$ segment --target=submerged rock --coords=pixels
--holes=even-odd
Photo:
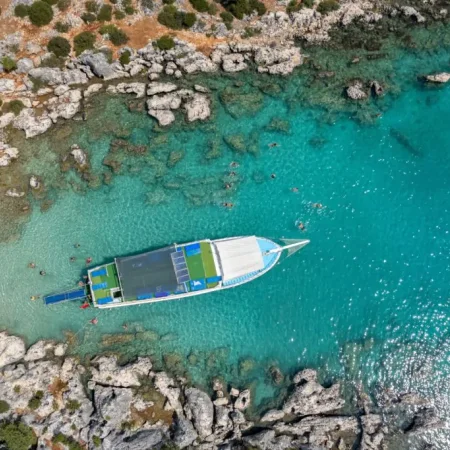
[[[368,96],[367,92],[365,90],[361,81],[355,81],[351,86],[347,87],[346,92],[347,95],[350,99],[355,100],[362,100],[367,98]]]
[[[186,102],[184,106],[186,113],[186,118],[188,122],[191,122],[199,120],[204,120],[208,119],[211,113],[210,108],[210,103],[208,98],[204,95],[195,93],[193,97]]]
[[[17,148],[11,147],[7,144],[0,142],[0,167],[5,167],[11,164],[12,161],[18,158],[19,154],[19,152]]]
[[[450,73],[444,72],[436,74],[426,76],[425,79],[426,81],[434,83],[447,83],[450,79]]]
[[[167,126],[174,122],[175,120],[175,116],[173,112],[169,110],[149,109],[148,114],[156,119],[157,119],[159,125],[162,126]]]

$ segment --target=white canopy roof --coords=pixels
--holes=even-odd
[[[246,237],[214,242],[217,249],[222,269],[222,278],[224,282],[264,268],[263,256],[255,236]]]

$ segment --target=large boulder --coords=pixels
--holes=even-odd
[[[214,406],[208,394],[195,388],[189,388],[185,390],[186,401],[185,408],[186,417],[192,421],[200,437],[203,439],[212,434],[212,428],[214,417]]]
[[[175,120],[175,116],[173,112],[169,110],[148,109],[148,113],[149,115],[155,118],[160,126],[167,126],[174,122]]]
[[[16,71],[19,73],[25,74],[29,72],[30,70],[34,68],[34,64],[32,60],[29,58],[22,58],[17,61],[17,67]]]
[[[436,83],[445,83],[449,81],[450,79],[450,73],[446,72],[442,72],[442,73],[435,74],[426,76],[425,79],[426,81]]]
[[[117,71],[113,65],[109,63],[105,54],[101,52],[96,53],[84,53],[79,57],[79,61],[83,64],[89,67],[96,76],[105,80],[111,80],[119,77],[124,76],[124,73]]]
[[[63,70],[56,68],[39,67],[30,70],[29,75],[34,78],[38,79],[47,84],[51,86],[64,85],[80,84],[84,84],[88,82],[88,78],[86,74],[82,71],[78,69],[67,70]]]
[[[21,360],[25,355],[25,345],[24,341],[20,338],[15,336],[11,336],[4,332],[0,332],[0,368],[5,366],[16,362]]]
[[[10,79],[3,78],[1,79],[0,80],[0,93],[10,93],[14,92],[15,88],[15,84],[14,80]]]
[[[194,428],[194,427],[190,421],[185,419],[177,419],[175,429],[173,440],[174,444],[180,449],[183,449],[189,446],[197,439],[198,435]]]
[[[55,347],[55,343],[51,341],[47,341],[41,340],[32,345],[28,350],[24,358],[25,361],[33,361],[45,358],[48,352],[53,352]],[[36,178],[35,176],[31,178]],[[35,183],[32,184],[35,186]]]
[[[184,106],[186,113],[186,118],[188,122],[192,122],[198,120],[204,120],[208,119],[211,113],[209,100],[206,96],[201,94],[195,93],[193,97],[186,102]]]
[[[150,96],[157,94],[163,93],[167,93],[172,92],[178,89],[178,86],[172,83],[167,83],[153,82],[148,84],[147,91],[147,95]]]
[[[309,415],[321,414],[338,410],[343,407],[345,401],[340,395],[340,384],[334,384],[329,388],[325,388],[309,376],[311,374],[307,373],[308,379],[300,379],[298,384],[295,388],[294,392],[288,397],[283,407],[284,414],[302,415],[300,416]]]

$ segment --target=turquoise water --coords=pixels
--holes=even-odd
[[[98,350],[102,333],[123,333],[122,324],[128,323],[128,332],[154,330],[164,338],[154,342],[130,337],[131,342],[115,349],[131,354],[177,352],[183,356],[174,365],[186,368],[200,383],[219,373],[229,380],[259,380],[255,386],[258,402],[271,393],[274,386],[262,375],[273,362],[287,372],[306,366],[320,367],[325,377],[347,378],[350,382],[362,380],[373,395],[387,387],[399,392],[412,390],[432,397],[445,416],[449,408],[444,392],[448,392],[449,323],[450,219],[449,211],[450,169],[449,139],[450,87],[426,89],[415,80],[418,70],[415,57],[405,55],[398,72],[403,81],[402,93],[379,102],[389,106],[373,125],[362,125],[342,115],[335,123],[323,123],[321,111],[292,105],[280,96],[264,96],[261,110],[236,119],[216,102],[214,125],[181,128],[167,134],[167,141],[151,150],[151,157],[127,156],[123,173],[94,190],[55,189],[56,181],[52,181],[53,208],[42,214],[36,206],[18,241],[0,245],[0,326],[26,337],[29,343],[41,338],[62,338],[64,329],[76,332],[77,344],[73,351],[91,355]],[[44,294],[74,285],[81,277],[87,256],[99,264],[112,258],[175,242],[251,234],[274,238],[309,238],[311,244],[254,282],[225,292],[178,301],[101,311],[66,304],[49,308],[29,300],[31,295]],[[98,130],[106,116],[93,116],[87,130],[80,127],[65,140],[58,143],[61,148],[75,142],[89,151],[94,169],[100,171],[114,132]],[[151,145],[162,135],[144,113],[128,113],[121,99],[108,100],[104,114],[114,115],[132,134],[126,138],[136,144]],[[222,140],[222,135],[240,133],[260,151],[257,155],[232,152]],[[28,171],[44,175],[51,139],[46,137],[37,142],[42,153],[38,161],[30,159]],[[184,150],[185,156],[173,169],[167,169],[168,150]],[[268,131],[267,126],[274,117],[289,122],[289,131]],[[204,155],[212,140],[219,144],[221,157],[206,161]],[[435,69],[449,54],[421,56]],[[234,177],[229,175],[231,160],[240,162]],[[75,188],[83,185],[73,173],[68,176]],[[247,368],[238,362],[251,358],[256,366]],[[235,203],[231,211],[221,206],[223,200]],[[307,229],[302,232],[295,227],[296,221],[302,221]],[[233,183],[232,191],[223,190],[224,181]],[[96,327],[88,323],[95,316],[100,320]],[[26,268],[30,261],[37,263],[37,269]],[[270,142],[278,142],[280,147],[269,149]],[[313,203],[323,203],[323,209],[313,208]],[[45,278],[38,275],[41,268],[47,271]],[[76,263],[69,262],[69,256],[77,256]]]

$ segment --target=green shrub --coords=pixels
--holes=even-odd
[[[215,16],[217,14],[218,10],[218,8],[216,4],[214,3],[210,3],[209,7],[208,12],[210,15]]]
[[[221,0],[223,6],[227,10],[233,14],[237,18],[241,20],[243,19],[244,15],[251,15],[255,10],[259,16],[263,15],[266,11],[266,7],[261,1],[257,0]]]
[[[125,66],[126,65],[130,63],[130,58],[131,54],[129,50],[125,50],[120,56],[119,60],[121,64]]]
[[[17,68],[16,61],[12,58],[8,56],[4,56],[0,61],[3,67],[4,71],[8,73],[16,69]]]
[[[71,26],[67,23],[64,23],[59,21],[55,24],[54,29],[60,33],[66,33],[69,31],[70,27]]]
[[[66,403],[66,407],[69,411],[74,412],[79,409],[80,409],[81,405],[82,404],[78,401],[74,399],[69,399]]]
[[[65,59],[63,58],[58,57],[54,54],[50,54],[49,56],[42,60],[41,65],[41,67],[58,68],[63,68],[65,63]]]
[[[73,41],[74,45],[75,52],[77,56],[81,54],[82,52],[86,50],[93,49],[96,38],[94,34],[90,32],[86,31],[75,36]]]
[[[224,23],[228,23],[227,22],[231,24],[234,19],[233,13],[232,15],[229,11],[223,11],[225,12],[221,12],[220,16],[222,19]]]
[[[99,33],[103,35],[108,33],[109,39],[115,46],[124,45],[129,39],[125,32],[115,26],[115,25],[110,24],[108,25],[104,25],[99,29]]]
[[[28,16],[29,12],[29,6],[24,4],[18,4],[14,9],[14,13],[16,17],[24,18],[24,17]]]
[[[63,444],[69,448],[69,450],[84,450],[82,446],[76,441],[71,437],[69,437],[61,433],[57,433],[59,434],[55,435],[52,441],[55,445],[59,443]]]
[[[56,5],[58,0],[41,0],[43,1],[51,6],[52,6]]]
[[[40,0],[36,0],[29,8],[29,18],[32,24],[38,26],[43,26],[49,24],[53,18],[53,11],[51,6],[47,3]]]
[[[87,24],[92,23],[97,20],[95,19],[97,18],[95,14],[88,12],[86,12],[81,15],[81,19]]]
[[[167,35],[162,36],[162,37],[155,41],[155,45],[158,49],[163,50],[169,50],[175,47],[175,43],[173,39],[173,38]]]
[[[28,403],[28,407],[33,410],[35,410],[39,408],[41,404],[41,401],[44,395],[43,391],[38,390],[35,394],[29,401]]]
[[[176,1],[174,0],[163,0],[162,3],[166,5],[170,5],[174,3]]]
[[[102,441],[100,437],[96,435],[95,434],[92,438],[92,441],[95,447],[101,447]]]
[[[126,15],[123,11],[119,10],[115,10],[114,13],[114,15],[115,19],[120,20],[124,19]]]
[[[4,400],[0,400],[0,414],[2,414],[8,411],[10,408],[9,404],[5,401]]]
[[[250,27],[246,27],[243,34],[242,35],[243,38],[250,38],[260,34],[262,30]]]
[[[66,11],[69,7],[71,3],[71,0],[58,0],[56,6],[57,4],[57,8],[61,11]]]
[[[111,21],[112,17],[112,6],[110,5],[105,4],[103,5],[102,5],[97,16],[97,20],[101,21],[102,22],[107,21]]]
[[[190,13],[192,12],[188,13],[183,13],[182,24],[184,28],[191,28],[195,23],[197,19],[195,13]]]
[[[131,6],[126,6],[124,9],[125,14],[128,15],[133,15],[135,12],[134,8]]]
[[[290,0],[286,8],[286,12],[289,14],[294,12],[298,12],[303,6],[303,2],[298,2],[298,0]]]
[[[53,53],[58,57],[67,57],[69,54],[71,50],[71,46],[68,40],[62,37],[58,36],[51,39],[48,44],[47,47],[48,51]]]
[[[20,385],[15,385],[13,389],[13,390],[15,393],[19,393],[21,392],[21,388]]]
[[[0,440],[6,444],[7,449],[12,450],[27,450],[38,442],[31,428],[22,423],[18,422],[19,423],[6,423],[0,424]]]
[[[88,12],[96,14],[98,10],[98,5],[94,0],[90,0],[85,2],[85,8]]]
[[[339,3],[335,0],[324,0],[317,6],[317,11],[321,13],[322,14],[326,14],[330,12],[334,11],[340,8],[340,7]]]
[[[118,46],[126,44],[129,40],[129,38],[126,33],[122,30],[120,29],[116,29],[116,30],[109,34],[109,39],[112,43],[113,45]]]
[[[302,0],[302,4],[304,7],[311,8],[314,6],[314,0]]]
[[[189,0],[192,6],[199,12],[205,12],[209,11],[209,4],[207,0]]]
[[[20,114],[20,113],[25,107],[25,105],[19,100],[11,100],[6,106],[6,108],[8,112],[12,112],[16,116]]]

